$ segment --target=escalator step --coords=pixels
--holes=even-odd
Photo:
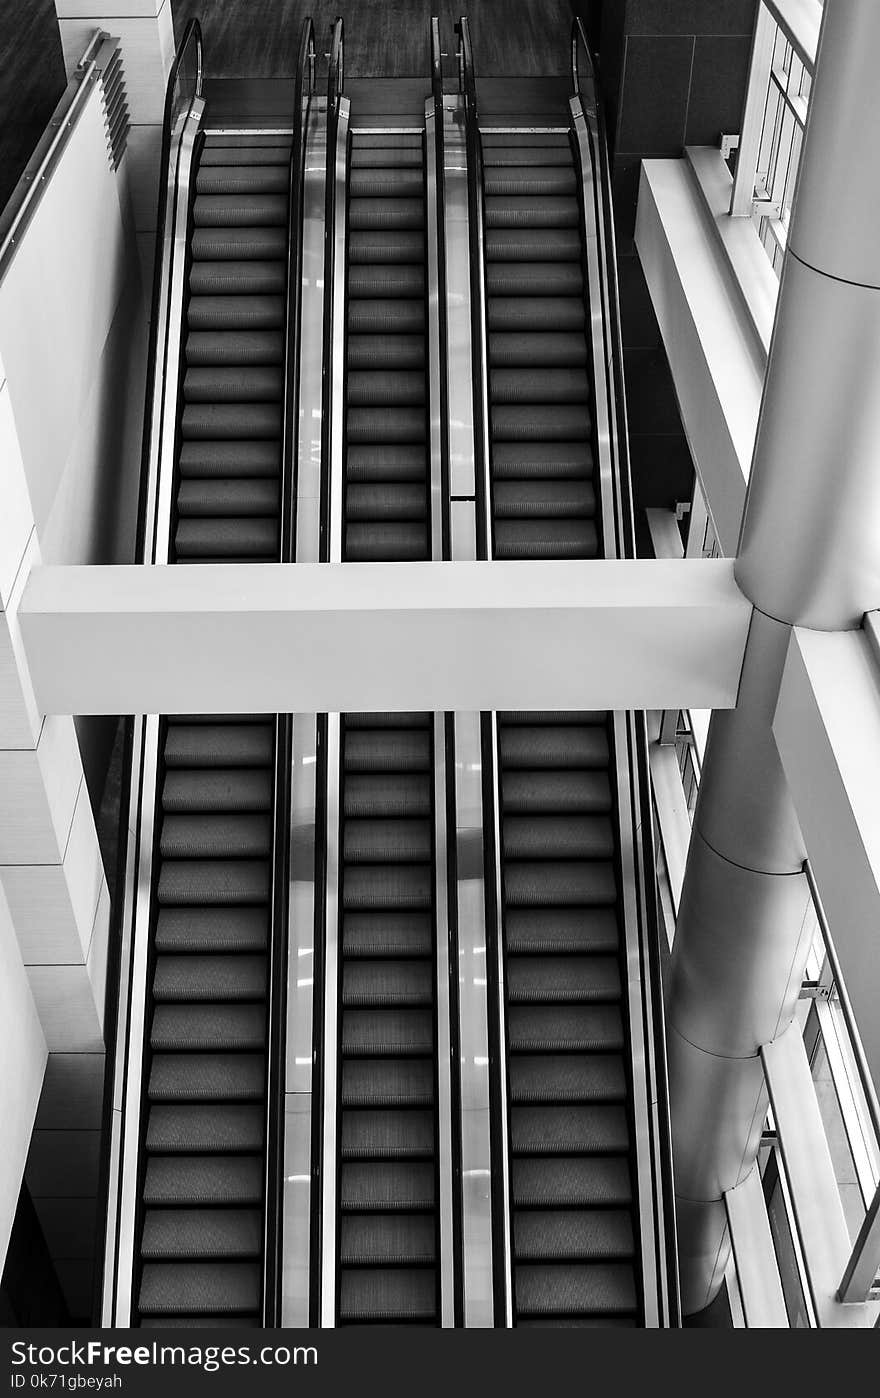
[[[223,295],[205,295],[191,296],[188,307],[188,325],[190,331],[250,331],[284,329],[285,303],[282,297],[262,294],[229,296]]]
[[[503,369],[570,369],[585,366],[587,362],[586,344],[582,335],[570,333],[540,332],[531,334],[522,333],[495,333],[489,337],[489,360],[493,373],[493,394],[498,392],[498,373]],[[531,278],[528,283],[529,292],[534,295],[577,294],[579,288],[555,293],[547,287],[560,279],[546,275],[542,278]],[[553,273],[565,268],[566,264],[546,264]],[[532,401],[546,401],[536,392]],[[505,281],[515,281],[510,271]],[[590,391],[584,379],[586,397]],[[510,293],[499,288],[498,295]]]
[[[540,296],[513,295],[491,297],[487,305],[488,332],[510,332],[519,333],[531,331],[548,332],[583,332],[585,323],[584,303],[582,297]]]
[[[200,159],[200,169],[207,167],[242,165],[246,166],[271,165],[289,168],[291,156],[291,147],[289,141],[273,145],[257,145],[252,143],[237,145],[210,138],[205,142]]]
[[[377,816],[365,819],[357,818],[345,820],[343,838],[343,857],[346,865],[381,862],[389,862],[410,864],[428,862],[432,854],[432,836],[430,820],[408,818],[400,819]]]
[[[349,371],[383,368],[388,371],[419,370],[422,375],[422,397],[424,393],[425,348],[423,336],[399,334],[361,334],[347,336],[347,363]],[[349,461],[349,480],[351,466]]]
[[[631,1203],[632,1195],[628,1162],[625,1156],[609,1156],[588,1157],[516,1158],[511,1161],[511,1195],[515,1208],[559,1209],[625,1207]]]
[[[589,397],[589,388],[585,369],[562,366],[546,367],[535,365],[531,367],[494,367],[490,374],[490,386],[492,401],[494,405],[553,404],[566,405],[585,404]],[[589,435],[575,428],[570,434],[574,437]],[[566,418],[574,425],[576,418]]]
[[[231,769],[184,771],[174,769],[165,773],[162,794],[162,805],[164,813],[270,811],[273,797],[273,782],[270,770]]]
[[[530,1210],[516,1213],[514,1219],[514,1250],[517,1261],[583,1261],[621,1259],[631,1259],[634,1254],[632,1223],[629,1211],[611,1210],[546,1211]]]
[[[484,137],[483,150],[483,159],[485,168],[505,167],[503,168],[537,166],[542,168],[554,166],[571,166],[572,158],[570,148],[567,143],[551,144],[548,138],[544,144],[532,145],[517,144],[502,145],[492,142],[487,142]]]
[[[611,809],[611,796],[609,779],[605,772],[579,770],[526,772],[515,770],[501,773],[502,808],[506,822],[514,815],[544,816],[563,812],[566,816],[586,813],[593,815],[608,813]]]
[[[567,480],[588,480],[593,471],[592,451],[588,442],[499,442],[492,445],[492,471],[494,481]]]
[[[423,262],[406,263],[376,262],[355,265],[348,270],[348,292],[351,299],[362,298],[423,298],[426,290],[425,269]]]
[[[225,165],[201,162],[196,179],[197,195],[237,196],[277,194],[287,197],[290,181],[289,163],[260,164],[256,163]]]
[[[262,1151],[264,1136],[264,1112],[260,1106],[225,1103],[221,1105],[154,1105],[150,1107],[146,1138],[146,1150],[153,1154],[183,1154],[250,1153]]]
[[[505,814],[503,824],[503,850],[505,859],[612,859],[614,852],[614,836],[610,817],[602,815],[559,815],[534,813],[527,815]]]
[[[253,1003],[166,1004],[158,1003],[154,1009],[150,1040],[152,1051],[243,1051],[263,1048],[265,1043],[266,1015],[265,1005]]]
[[[378,196],[359,197],[349,202],[349,227],[353,230],[360,230],[375,233],[379,231],[420,230],[424,228],[424,200],[420,195],[416,197],[383,198]]]
[[[253,226],[221,227],[213,226],[193,228],[191,243],[192,264],[194,268],[200,264],[208,264],[214,261],[250,261],[261,265],[261,269],[274,265],[285,267],[288,249],[287,230],[285,226]],[[266,275],[265,270],[261,270],[260,276]]]
[[[619,1154],[627,1151],[630,1144],[625,1109],[619,1105],[593,1104],[586,1106],[571,1105],[516,1106],[512,1108],[510,1124],[512,1151],[517,1156],[544,1156],[582,1154]]]
[[[138,1302],[139,1311],[146,1316],[172,1312],[200,1315],[211,1313],[226,1315],[259,1311],[261,1303],[261,1266],[256,1263],[204,1263],[148,1263],[143,1267]]]
[[[216,366],[220,365],[251,366],[284,365],[284,336],[276,330],[232,331],[213,330],[209,331],[194,331],[188,334],[186,342],[186,359],[189,366]],[[222,263],[213,265],[223,268],[239,265]],[[239,264],[248,268],[257,267],[261,264]],[[242,290],[261,290],[242,286]],[[192,287],[193,294],[198,294],[196,288]],[[197,269],[193,268],[193,277]]]
[[[353,444],[384,442],[392,444],[408,444],[425,442],[427,432],[425,409],[423,404],[415,407],[398,405],[391,408],[379,407],[362,407],[350,408],[347,414],[347,426],[348,438]]]
[[[238,403],[213,401],[209,402],[187,403],[183,410],[181,430],[186,439],[214,439],[219,438],[249,440],[264,438],[280,438],[282,429],[282,408],[280,402],[244,402]]]
[[[358,203],[362,200],[372,204],[381,199],[391,201],[405,200],[416,202],[421,210],[424,190],[424,173],[421,163],[393,166],[362,166],[358,160],[352,160],[349,177],[349,194],[352,202],[351,207],[352,227],[364,227],[359,221]]]
[[[595,493],[590,482],[569,480],[555,481],[543,479],[530,481],[520,479],[516,481],[495,481],[493,487],[493,500],[496,530],[521,526],[554,528],[563,521],[592,519],[596,509]],[[595,526],[587,526],[592,532],[595,537]],[[515,526],[500,522],[515,521]]]
[[[493,402],[491,413],[493,438],[499,441],[526,441],[547,442],[589,438],[591,430],[590,412],[584,401],[549,406],[539,402],[509,404]],[[261,435],[256,433],[246,435]]]
[[[617,893],[615,873],[612,863],[596,860],[591,862],[555,861],[547,859],[540,861],[509,862],[505,865],[503,876],[505,899],[510,907],[556,907],[594,905],[608,906],[615,903]]]
[[[344,765],[347,778],[349,772],[431,772],[431,736],[429,732],[402,728],[397,730],[371,731],[353,730],[346,726],[344,747]]]
[[[551,260],[580,268],[582,256],[580,229],[575,226],[551,228],[507,227],[487,227],[485,241],[487,265],[487,282],[492,295],[503,294],[493,289],[488,281],[499,263],[521,262],[540,265]]]
[[[226,518],[269,517],[279,508],[278,482],[276,478],[263,479],[257,478],[240,480],[185,480],[180,483],[177,502],[179,514],[184,517]]]
[[[401,229],[378,231],[371,229],[357,229],[351,228],[348,241],[349,267],[377,264],[411,264],[423,261],[425,254],[424,235],[422,231]]]
[[[150,1070],[149,1101],[210,1102],[234,1101],[261,1101],[265,1085],[265,1061],[262,1054],[176,1054],[162,1053],[153,1056]]]
[[[400,817],[430,819],[432,807],[431,782],[421,775],[397,773],[388,775],[372,775],[351,774],[346,777],[343,794],[344,816],[349,818],[371,816],[375,818]]]
[[[219,955],[161,955],[156,959],[153,983],[154,1000],[165,1002],[202,1001],[242,1001],[262,999],[266,992],[266,958],[262,956],[240,955],[225,956]]]
[[[343,1215],[340,1225],[340,1262],[343,1267],[362,1266],[424,1266],[434,1264],[436,1256],[435,1223],[431,1216],[421,1215],[375,1214]]]
[[[183,387],[185,401],[189,404],[226,405],[234,403],[251,404],[282,401],[284,389],[283,373],[280,365],[253,365],[237,363],[232,367],[216,364],[210,366],[194,366],[187,369]],[[190,421],[202,421],[198,414],[190,413]],[[257,438],[262,434],[258,431],[251,434]]]
[[[179,521],[175,535],[175,548],[179,561],[190,559],[206,562],[236,558],[275,561],[278,554],[279,524],[275,515],[268,517],[213,518],[203,519],[184,518]]]
[[[213,485],[218,478],[276,477],[280,474],[281,454],[280,442],[269,439],[260,439],[253,441],[192,441],[181,443],[180,470],[183,478],[208,478]]]
[[[257,1209],[196,1209],[148,1210],[145,1216],[140,1255],[146,1259],[250,1258],[260,1256],[263,1242],[261,1213]]]
[[[349,335],[368,334],[374,335],[399,334],[425,336],[425,307],[423,301],[414,299],[383,300],[362,298],[350,302],[347,309],[347,329]]]
[[[263,907],[166,908],[159,909],[155,945],[158,952],[250,952],[266,949],[268,937],[268,910]]]
[[[431,956],[433,940],[432,926],[430,913],[350,912],[343,917],[343,954],[346,959],[365,957]]]
[[[372,1108],[431,1107],[434,1099],[433,1065],[430,1059],[397,1060],[391,1059],[350,1059],[343,1062],[341,1100],[344,1108],[368,1107]]]
[[[429,1056],[433,1051],[434,1042],[433,1021],[430,1010],[406,1008],[382,1011],[346,1010],[342,1023],[342,1053],[344,1057],[409,1056]]]
[[[201,723],[175,722],[168,725],[164,750],[165,764],[170,767],[256,767],[271,766],[274,756],[274,726],[264,723]]]
[[[271,890],[270,872],[262,860],[176,860],[164,862],[160,871],[158,897],[160,904],[196,907],[263,904],[268,902]]]
[[[163,859],[196,858],[247,858],[268,857],[272,846],[272,822],[268,812],[201,813],[167,814],[162,823],[160,849]]]
[[[417,730],[425,732],[431,729],[433,721],[431,714],[415,712],[350,712],[345,715],[345,725],[347,730],[369,730],[377,733],[392,730]]]
[[[546,1053],[534,1056],[512,1053],[509,1060],[510,1101],[514,1104],[542,1104],[576,1102],[622,1102],[626,1096],[626,1078],[621,1057],[614,1054],[577,1055],[569,1054],[554,1055]]]
[[[542,195],[539,200],[527,193],[506,193],[487,194],[485,200],[485,221],[487,229],[507,228],[526,229],[579,229],[579,207],[574,194]]]
[[[347,401],[349,408],[368,408],[419,409],[423,414],[425,409],[425,377],[423,372],[384,367],[375,369],[350,371],[347,380]]]
[[[527,1314],[556,1314],[621,1312],[632,1313],[636,1310],[637,1300],[632,1266],[613,1263],[569,1264],[555,1266],[518,1266],[515,1270],[515,1299],[517,1311]]]
[[[435,1177],[433,1163],[376,1161],[372,1162],[344,1163],[341,1170],[340,1199],[342,1212],[387,1211],[432,1211],[435,1205]]]
[[[250,193],[241,192],[235,196],[197,193],[193,207],[193,220],[195,228],[249,228],[255,226],[263,228],[273,226],[285,228],[287,224],[288,204],[287,194],[254,192]]]
[[[351,166],[360,170],[371,169],[383,170],[398,167],[409,167],[414,166],[422,167],[422,148],[400,144],[364,145],[359,136],[354,136],[352,140],[351,153]]]
[[[612,1005],[601,1004],[588,1006],[511,1006],[508,1014],[510,1047],[513,1052],[621,1052],[623,1047],[623,1029],[619,1010]]]
[[[401,1160],[430,1158],[434,1151],[434,1125],[432,1112],[420,1110],[364,1109],[344,1111],[341,1121],[340,1150],[342,1160],[379,1158]]]
[[[364,1008],[389,1009],[404,1006],[416,1007],[429,1006],[433,1003],[433,968],[430,960],[418,961],[387,960],[367,961],[358,960],[344,966],[343,973],[342,1004],[347,1008]]]
[[[348,524],[345,534],[345,550],[346,560],[352,562],[392,562],[417,561],[427,559],[428,551],[427,525],[400,521],[386,521],[368,524]]]
[[[503,200],[510,198],[519,199],[526,197],[543,201],[562,197],[567,199],[578,192],[574,166],[570,161],[566,164],[559,163],[547,166],[535,165],[503,165],[489,164],[484,167],[484,189],[487,201],[496,199]]]
[[[619,963],[616,957],[581,956],[577,957],[553,956],[529,956],[521,958],[509,957],[507,974],[508,996],[511,1004],[560,1004],[618,1002],[621,994]]]
[[[618,951],[619,935],[616,912],[613,908],[586,907],[574,909],[555,908],[551,909],[511,908],[506,911],[505,930],[508,955],[584,953],[612,953]]]
[[[598,725],[581,727],[520,724],[502,724],[499,737],[501,761],[504,768],[564,769],[579,768],[607,769],[610,760],[606,729]]]
[[[347,869],[344,876],[342,905],[345,912],[385,908],[391,910],[429,910],[432,905],[433,889],[432,869],[428,865],[388,866],[361,865]]]
[[[169,1157],[152,1157],[147,1160],[143,1202],[148,1206],[213,1205],[236,1206],[257,1205],[262,1201],[264,1164],[260,1156],[232,1156],[224,1158],[178,1155]]]
[[[436,1284],[433,1269],[382,1268],[346,1269],[341,1272],[339,1311],[341,1323],[377,1322],[386,1323],[425,1322],[432,1321],[436,1314]]]

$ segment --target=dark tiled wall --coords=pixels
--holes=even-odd
[[[738,132],[745,92],[751,39],[757,0],[603,0],[600,11],[592,7],[591,23],[598,37],[603,91],[612,146],[619,271],[633,471],[638,506],[669,505],[690,495],[692,464],[682,429],[668,364],[633,240],[640,168],[643,157],[679,157],[687,144],[717,144],[721,132]]]

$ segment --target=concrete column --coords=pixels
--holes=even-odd
[[[166,87],[175,52],[172,0],[55,0],[68,77],[75,69],[95,30],[100,28],[120,40],[131,126],[125,160],[128,174],[145,287],[148,295],[151,286],[157,211],[159,163]]]
[[[880,187],[869,175],[874,163],[872,140],[880,124],[880,96],[871,56],[880,51],[880,9],[875,0],[827,0],[798,191],[782,280],[736,570],[738,584],[754,605],[737,708],[712,720],[673,953],[668,1011],[670,1077],[684,1311],[692,1314],[712,1301],[720,1285],[729,1249],[724,1194],[746,1178],[755,1160],[766,1102],[759,1050],[779,1037],[793,1020],[810,932],[809,895],[801,868],[806,851],[771,730],[791,625],[831,629],[858,626],[864,611],[880,605],[880,246],[877,242]]]

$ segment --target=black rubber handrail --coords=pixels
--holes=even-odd
[[[291,794],[292,715],[278,715],[276,727],[276,761],[274,807],[274,845],[271,902],[272,928],[269,950],[269,1008],[266,1125],[266,1177],[263,1324],[275,1328],[281,1323],[282,1255],[282,1210],[284,1167],[284,1113],[287,982],[286,971],[289,930],[289,880],[290,858],[289,821]],[[314,89],[315,67],[315,37],[312,19],[307,16],[302,25],[295,79],[289,190],[287,289],[285,341],[283,442],[281,477],[281,517],[280,562],[294,562],[295,548],[302,270],[302,222],[305,134],[308,111]]]
[[[644,714],[634,714],[631,755],[635,766],[634,823],[641,832],[645,901],[639,908],[641,942],[645,958],[653,1013],[644,1030],[650,1035],[654,1056],[661,1158],[655,1163],[663,1206],[663,1237],[669,1325],[676,1327],[681,1324],[677,1259],[677,1247],[663,992],[656,893],[656,861],[647,738]],[[619,557],[636,558],[633,498],[629,448],[611,172],[606,125],[594,57],[581,18],[573,19],[571,34],[571,70],[574,95],[580,99],[597,151],[604,253],[602,263],[610,324],[605,326],[614,396],[612,444],[615,474],[621,497],[613,499]]]

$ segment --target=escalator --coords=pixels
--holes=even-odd
[[[337,1132],[338,1236],[335,1324],[440,1324],[434,762],[433,714],[342,714],[340,721],[340,828]],[[424,132],[397,114],[360,113],[354,97],[348,166],[344,438],[341,560],[345,562],[412,561],[430,558],[430,470],[427,367],[426,184]]]

